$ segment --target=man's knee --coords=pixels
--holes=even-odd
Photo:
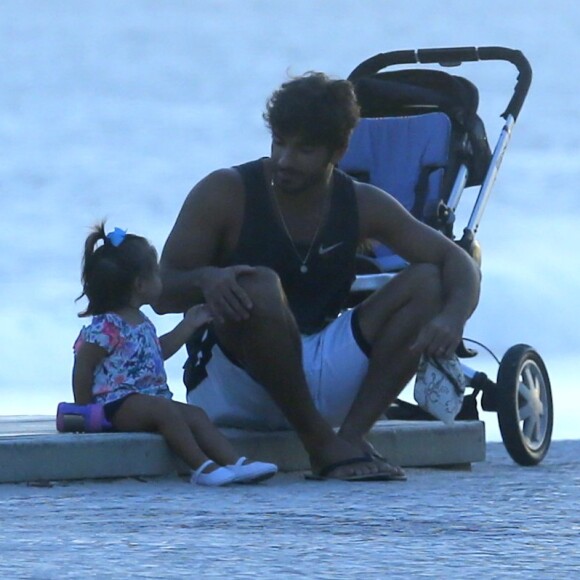
[[[258,314],[264,309],[269,312],[273,306],[276,306],[285,301],[284,294],[279,276],[270,268],[260,266],[255,268],[254,272],[240,276],[238,281],[253,303],[255,313]]]
[[[442,274],[440,269],[437,265],[429,263],[418,263],[408,266],[406,271],[416,282],[422,281],[427,284],[432,285],[441,285],[442,281]]]
[[[407,269],[409,287],[413,296],[419,297],[423,300],[426,299],[434,303],[441,304],[443,300],[443,282],[441,269],[436,265],[428,263],[411,264]]]

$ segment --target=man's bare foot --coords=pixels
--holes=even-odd
[[[377,462],[383,470],[391,474],[393,479],[399,480],[403,481],[407,479],[405,472],[401,467],[390,463],[387,458],[382,455],[365,437],[354,440],[350,440],[349,442],[360,449],[362,453],[367,455]],[[340,437],[345,438],[341,433]]]
[[[332,440],[322,447],[310,452],[310,458],[313,477],[317,479],[362,480],[390,479],[388,471],[381,461],[370,456],[368,452],[361,450],[360,446],[355,445],[335,435]]]

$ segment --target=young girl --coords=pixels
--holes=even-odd
[[[201,408],[172,401],[172,394],[167,386],[163,360],[173,355],[201,325],[212,319],[205,305],[195,306],[187,311],[183,320],[170,332],[158,338],[153,324],[140,310],[141,305],[154,303],[161,293],[162,285],[158,269],[157,253],[145,238],[124,232],[118,228],[106,235],[103,223],[94,228],[86,240],[82,271],[83,292],[79,298],[87,296],[89,306],[78,316],[93,316],[91,323],[83,328],[74,345],[73,391],[76,404],[103,403],[105,416],[117,431],[144,431],[161,433],[169,445],[192,470],[191,482],[208,486],[219,486],[233,482],[257,482],[273,476],[278,468],[275,464],[248,461],[237,454],[231,444],[212,423]]]

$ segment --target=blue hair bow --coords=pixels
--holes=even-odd
[[[106,236],[108,240],[114,247],[118,247],[124,240],[126,236],[127,231],[119,228],[115,227],[113,231],[108,233]]]

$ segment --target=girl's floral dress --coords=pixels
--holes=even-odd
[[[161,349],[154,325],[145,315],[143,323],[133,326],[114,313],[108,313],[94,316],[90,324],[82,328],[73,348],[75,354],[83,343],[93,343],[104,349],[108,353],[95,370],[92,394],[94,403],[107,404],[134,393],[172,398],[172,394],[168,387]]]

